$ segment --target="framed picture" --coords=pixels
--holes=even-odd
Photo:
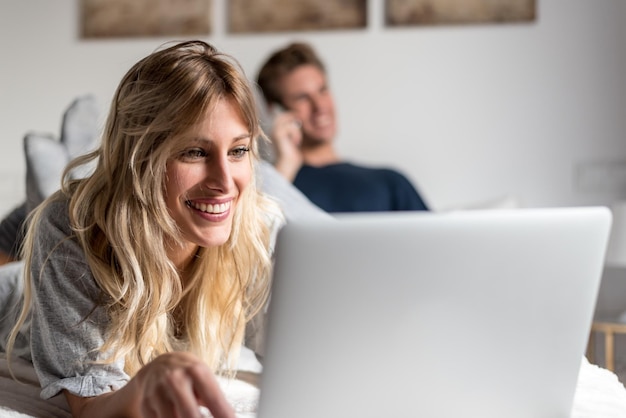
[[[536,17],[536,0],[386,0],[385,11],[385,25],[391,26],[430,25],[479,24],[514,22],[525,22],[534,21]]]
[[[211,31],[211,0],[81,0],[81,38],[90,38],[152,37],[157,36],[177,36],[208,35]]]
[[[247,33],[343,29],[365,28],[367,24],[366,12],[368,0],[228,0],[228,32],[233,33]]]

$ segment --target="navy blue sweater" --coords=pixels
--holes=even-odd
[[[314,203],[325,211],[333,213],[342,212],[402,211],[423,210],[428,210],[427,206],[416,189],[405,176],[397,171],[386,168],[374,168],[359,166],[348,163],[338,163],[320,167],[315,167],[306,165],[302,166],[294,181],[294,185]]]

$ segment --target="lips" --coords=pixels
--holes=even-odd
[[[317,128],[322,129],[327,127],[333,123],[332,118],[329,116],[318,116],[313,119],[313,125]]]

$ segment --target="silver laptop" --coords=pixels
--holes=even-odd
[[[569,417],[596,300],[611,222],[610,210],[596,207],[453,212],[344,215],[335,220],[290,223],[278,237],[274,280],[268,318],[263,375],[260,382],[259,418],[382,417],[498,417]]]

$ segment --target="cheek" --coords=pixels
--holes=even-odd
[[[332,96],[328,96],[326,101],[326,105],[328,109],[334,110],[334,102]]]
[[[179,197],[183,194],[187,187],[186,183],[192,176],[188,169],[178,164],[174,163],[168,167],[166,173],[165,187],[164,194],[167,203],[170,207],[178,201]]]
[[[250,162],[237,165],[236,169],[233,169],[232,174],[233,180],[240,192],[242,192],[251,183],[252,179],[253,171]]]
[[[165,203],[171,215],[176,208],[177,196],[178,196],[176,184],[177,184],[176,178],[169,175],[168,176],[165,182],[164,197]]]
[[[289,105],[289,110],[294,113],[295,116],[299,118],[303,118],[307,116],[310,112],[310,106],[304,101],[296,101],[296,102]]]
[[[306,105],[302,105],[297,108],[296,113],[295,111],[296,115],[299,119],[305,119],[309,117],[307,116],[310,116],[312,112],[310,106]]]

